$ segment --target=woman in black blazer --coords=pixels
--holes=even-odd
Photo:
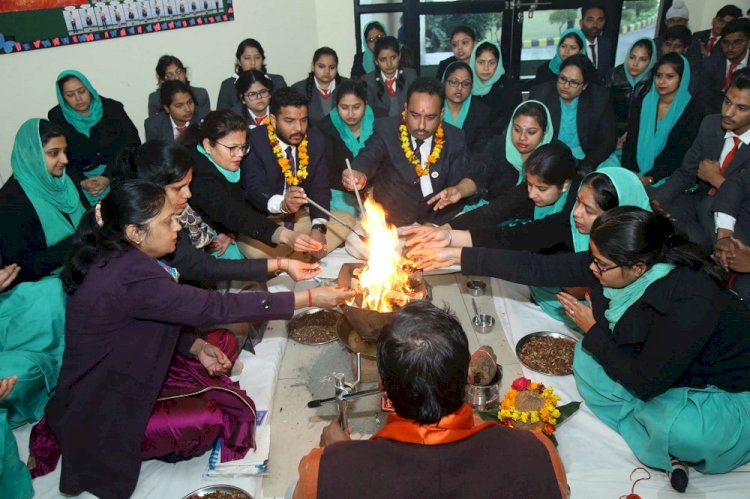
[[[265,74],[272,80],[274,89],[286,87],[287,83],[282,75],[267,73],[265,59],[265,54],[262,45],[255,39],[249,38],[242,41],[238,46],[235,54],[236,58],[234,74],[228,78],[222,81],[218,97],[216,109],[232,109],[239,101],[235,87],[235,82],[241,72],[253,69],[261,71]]]
[[[505,73],[499,47],[496,43],[486,40],[478,43],[475,47],[469,63],[473,74],[472,96],[474,100],[480,101],[490,108],[490,116],[491,128],[504,127],[513,111],[522,101],[522,89],[520,83]]]
[[[569,146],[579,161],[579,172],[584,175],[602,166],[619,166],[619,162],[610,157],[616,148],[617,140],[614,115],[608,90],[597,83],[596,71],[587,57],[583,55],[575,55],[566,59],[560,66],[560,73],[556,80],[547,82],[532,88],[529,98],[543,102],[549,110],[554,127],[555,138]],[[566,107],[561,109],[561,100]]]
[[[489,124],[491,117],[491,109],[485,103],[471,95],[473,83],[473,72],[469,64],[459,61],[449,64],[443,78],[445,89],[445,97],[443,117],[443,121],[463,130],[467,149],[469,153],[475,152],[482,139],[490,134]]]

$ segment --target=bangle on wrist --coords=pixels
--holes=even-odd
[[[312,307],[313,305],[313,301],[311,289],[309,289],[307,290],[308,296],[308,307]]]
[[[451,246],[452,240],[452,231],[450,230],[448,230],[448,246]]]

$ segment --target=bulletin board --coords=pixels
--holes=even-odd
[[[225,22],[234,20],[232,0],[123,0],[101,1],[49,0],[1,0],[0,5],[0,55],[25,52],[32,50],[77,44]]]

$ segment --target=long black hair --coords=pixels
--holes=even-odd
[[[266,73],[265,54],[264,50],[261,44],[256,40],[252,38],[248,38],[239,43],[235,53],[236,57],[235,69],[235,73],[240,74],[241,68],[239,61],[246,48],[254,48],[258,51],[261,56],[263,63],[261,68],[262,72]]]
[[[112,173],[112,180],[113,184],[136,178],[154,183],[163,186],[181,181],[195,167],[193,158],[184,146],[157,139],[148,141],[136,148],[127,149],[118,155]]]
[[[553,185],[561,189],[564,187],[565,181],[572,181],[577,175],[577,162],[569,147],[563,143],[558,141],[554,141],[547,144],[541,145],[532,152],[524,163],[524,167],[527,174],[532,174],[539,177],[542,181],[549,185]]]
[[[223,109],[210,112],[201,123],[193,122],[183,134],[179,141],[182,145],[191,146],[202,144],[203,140],[208,139],[212,145],[229,134],[236,131],[247,132],[248,126],[247,120],[242,116],[230,109]]]
[[[246,71],[239,72],[239,77],[234,85],[239,100],[242,101],[242,97],[254,83],[259,82],[271,93],[273,93],[274,87],[272,80],[263,72],[256,70],[250,70]]]
[[[401,54],[400,46],[398,40],[392,36],[384,36],[376,41],[373,52],[377,67],[375,80],[376,80],[377,89],[376,93],[378,100],[382,102],[385,91],[385,82],[382,77],[382,72],[377,64],[378,54],[383,50],[390,49],[400,56]],[[403,76],[402,64],[400,60],[396,75],[396,94],[405,87],[406,82]]]
[[[53,123],[45,119],[39,119],[39,133],[41,142],[43,147],[53,138],[58,137],[65,137],[63,129],[59,127],[59,125]]]
[[[338,105],[342,97],[346,95],[353,95],[362,100],[366,105],[367,101],[367,96],[365,88],[363,84],[360,80],[353,80],[347,79],[339,85],[337,83],[337,92],[335,98],[335,104]]]
[[[173,64],[177,66],[181,70],[185,72],[186,77],[185,84],[190,85],[189,79],[187,77],[187,69],[184,65],[180,59],[175,56],[169,55],[164,55],[159,58],[155,69],[157,76],[157,85],[160,86],[162,81],[166,81],[166,71],[169,66]]]
[[[717,266],[704,257],[698,246],[676,231],[672,222],[663,215],[647,211],[637,207],[623,206],[610,209],[598,217],[593,223],[590,236],[591,240],[603,256],[621,266],[631,266],[641,263],[649,267],[657,263],[667,263],[705,271],[712,277],[719,280],[719,274]]]
[[[337,66],[337,71],[335,79],[335,84],[337,89],[341,82],[342,78],[338,71],[339,57],[333,48],[325,46],[317,49],[314,53],[312,63],[313,65],[323,56],[327,55],[333,57]],[[314,71],[311,71],[308,75],[306,83],[306,95],[309,101],[312,97],[314,87],[315,89],[314,75]]]
[[[81,221],[72,239],[70,250],[66,256],[61,278],[66,294],[73,294],[82,283],[92,265],[104,266],[110,258],[130,248],[131,244],[126,235],[126,227],[132,225],[141,230],[147,230],[148,222],[160,213],[164,205],[166,194],[163,187],[143,180],[128,180],[115,186],[109,194],[87,212]]]
[[[548,126],[547,112],[544,106],[537,102],[523,102],[515,111],[511,119],[511,126],[516,117],[521,116],[528,116],[534,118],[542,129],[542,133],[546,131]]]
[[[606,174],[594,172],[585,177],[581,184],[589,186],[593,190],[594,199],[601,210],[606,211],[619,206],[619,197],[616,189],[610,178]]]

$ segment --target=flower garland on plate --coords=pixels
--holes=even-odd
[[[557,407],[560,398],[554,392],[552,387],[546,387],[541,383],[532,382],[526,378],[522,377],[515,380],[506,394],[500,406],[498,417],[502,425],[541,432],[548,436],[552,436],[561,413]],[[517,404],[521,406],[527,410],[522,410]]]
[[[307,178],[308,174],[307,167],[309,163],[309,157],[307,153],[308,147],[308,141],[307,134],[297,148],[297,154],[298,162],[296,175],[292,173],[292,169],[289,161],[281,147],[275,132],[275,128],[269,123],[267,127],[268,138],[272,148],[285,179],[286,184],[292,186],[297,186],[303,180]]]
[[[442,119],[434,135],[435,141],[432,151],[428,157],[427,161],[423,166],[419,158],[417,158],[411,146],[411,139],[405,123],[405,112],[402,112],[402,121],[399,130],[401,145],[407,160],[414,165],[416,173],[418,177],[429,174],[431,166],[435,164],[439,159],[445,141]]]

